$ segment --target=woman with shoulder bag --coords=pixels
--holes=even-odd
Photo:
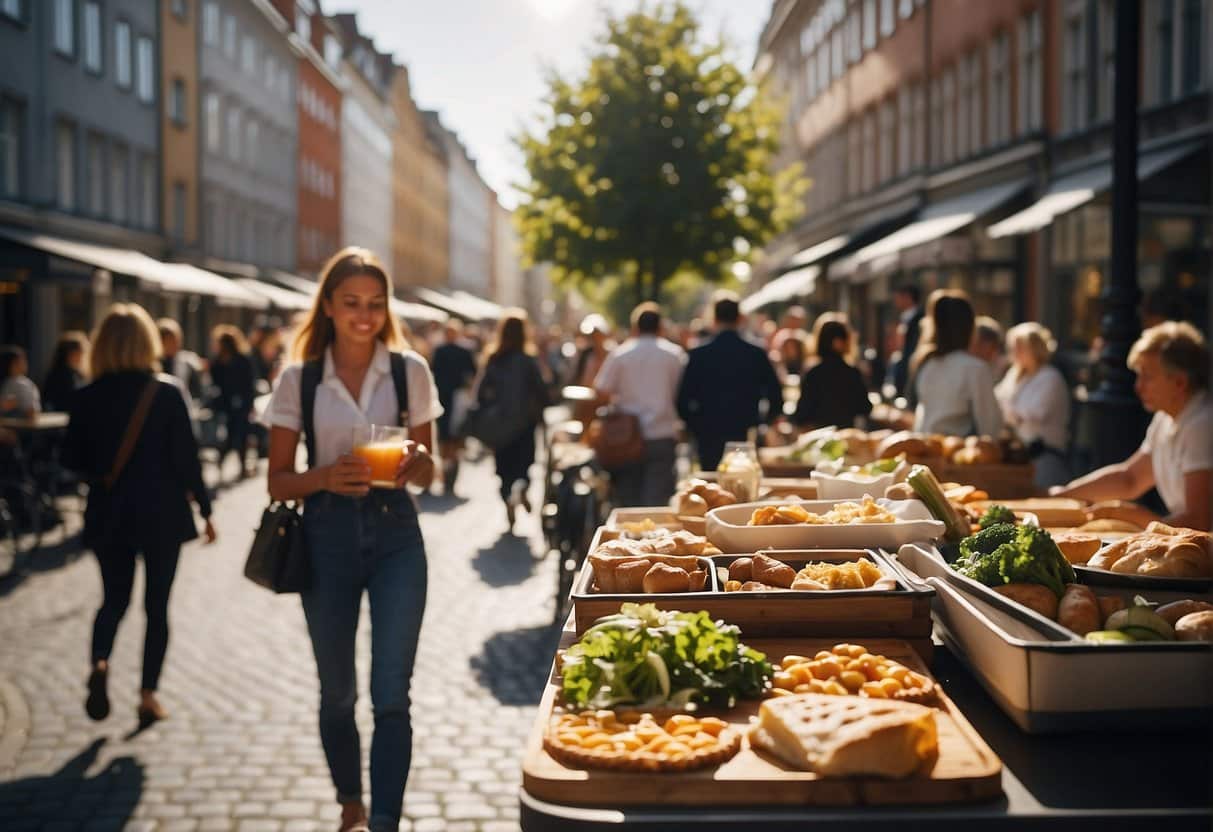
[[[169,377],[156,375],[161,348],[159,334],[149,315],[138,304],[115,304],[100,323],[92,339],[91,374],[95,381],[74,393],[63,453],[64,466],[81,473],[90,485],[82,540],[93,550],[100,566],[104,598],[94,623],[86,711],[93,720],[105,719],[110,710],[107,686],[109,659],[117,629],[130,601],[137,553],[144,559],[146,624],[139,721],[147,725],[168,715],[155,696],[168,642],[168,602],[182,544],[198,536],[190,501],[192,496],[204,518],[207,543],[217,538],[210,519],[211,509],[185,399]]]
[[[536,452],[535,432],[547,403],[547,389],[535,355],[526,311],[511,308],[503,313],[493,342],[486,351],[483,367],[476,385],[477,417],[468,417],[495,434],[489,443],[493,447],[496,470],[500,480],[500,493],[505,504],[509,529],[512,534],[518,506],[531,511],[527,493],[530,466],[534,463]],[[484,434],[471,426],[469,432],[481,439]]]
[[[325,265],[313,308],[299,330],[291,352],[295,363],[281,373],[263,420],[270,428],[268,488],[272,501],[303,501],[303,533],[311,563],[311,585],[301,596],[320,681],[319,731],[342,815],[342,832],[368,827],[368,816],[362,797],[360,741],[354,711],[356,697],[355,640],[363,594],[369,595],[372,631],[371,694],[374,710],[374,730],[370,758],[370,829],[397,829],[411,757],[410,684],[426,597],[426,557],[415,504],[405,486],[428,487],[434,472],[429,450],[433,423],[442,411],[429,368],[415,352],[392,352],[404,345],[400,329],[388,306],[392,284],[382,263],[368,250],[351,247],[339,252]],[[406,426],[409,437],[392,489],[372,488],[370,465],[352,453],[355,429],[372,424]],[[306,434],[310,467],[301,473],[294,469],[300,433]]]

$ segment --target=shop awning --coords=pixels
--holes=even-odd
[[[186,264],[164,263],[137,251],[72,240],[33,231],[5,227],[0,229],[1,237],[55,256],[81,263],[114,273],[135,277],[159,287],[161,291],[214,297],[224,305],[265,308],[263,299],[220,276]]]
[[[814,264],[846,246],[853,237],[848,234],[843,234],[828,239],[800,251],[788,259],[781,268],[785,270],[791,270]]]
[[[313,302],[312,296],[266,282],[250,278],[236,278],[233,282],[245,289],[263,297],[274,307],[281,310],[294,311],[305,311],[311,309]]]
[[[391,297],[389,303],[392,313],[396,316],[412,322],[422,323],[433,322],[441,323],[447,321],[448,315],[441,311],[422,304],[411,303],[395,297]],[[269,276],[290,289],[304,294],[310,299],[318,289],[318,282],[280,270],[270,270]]]
[[[873,273],[880,272],[895,264],[898,254],[906,249],[934,241],[964,227],[1008,201],[1027,187],[1027,179],[1014,182],[992,186],[927,206],[915,221],[868,245],[831,267],[831,273],[854,274],[860,266],[865,266]]]
[[[988,228],[987,233],[993,238],[1030,233],[1049,225],[1054,218],[1081,206],[1112,186],[1113,174],[1111,162],[1056,180],[1039,200],[1029,207],[1008,217]],[[1150,177],[1201,148],[1203,144],[1198,141],[1139,155],[1136,173],[1139,181]]]
[[[422,302],[468,321],[496,320],[501,317],[502,307],[490,301],[482,299],[463,291],[456,291],[450,295],[424,287],[410,287],[410,291]]]
[[[761,287],[753,294],[743,299],[740,304],[742,312],[749,314],[769,304],[786,301],[793,298],[812,294],[815,288],[817,278],[820,273],[820,266],[808,265],[783,274]]]

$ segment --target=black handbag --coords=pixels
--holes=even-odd
[[[259,585],[278,593],[300,593],[310,588],[311,569],[302,526],[302,517],[297,507],[287,503],[272,503],[264,511],[244,569],[245,576]]]

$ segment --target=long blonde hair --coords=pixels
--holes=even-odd
[[[92,334],[92,347],[90,355],[90,375],[94,380],[108,373],[127,371],[157,372],[160,368],[158,361],[162,353],[162,345],[158,329],[149,314],[138,304],[117,303],[111,306]]]
[[[324,300],[331,300],[338,287],[348,278],[360,275],[371,276],[381,281],[388,299],[392,298],[392,282],[384,265],[376,255],[368,249],[352,246],[343,249],[334,254],[324,266],[312,308],[300,326],[292,343],[291,356],[294,361],[320,361],[336,336],[332,322],[324,310]],[[399,323],[389,307],[385,325],[376,336],[390,349],[400,349],[405,343]]]

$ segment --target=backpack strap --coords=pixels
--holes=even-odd
[[[395,389],[398,408],[398,424],[409,429],[409,400],[407,370],[407,362],[405,357],[402,353],[390,352],[391,373]]]
[[[322,378],[323,366],[320,361],[308,361],[303,364],[301,378],[301,408],[304,436],[309,468],[313,466],[316,458],[314,431],[314,407],[316,392]]]

